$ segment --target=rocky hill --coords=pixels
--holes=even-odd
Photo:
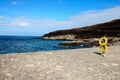
[[[60,30],[52,32],[49,33],[42,36],[43,39],[60,39],[69,40],[82,39],[95,38],[99,38],[105,35],[105,36],[110,37],[120,37],[120,19],[115,19],[117,20],[113,20],[109,22],[98,24],[90,26],[88,26],[80,28],[76,28],[65,30]]]

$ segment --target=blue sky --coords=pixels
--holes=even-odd
[[[42,35],[49,32],[56,30],[63,29],[68,29],[73,28],[86,26],[96,24],[105,22],[110,21],[114,19],[120,19],[120,0],[0,0],[0,35],[30,35],[35,36]]]

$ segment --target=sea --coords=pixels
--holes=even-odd
[[[15,53],[31,52],[44,51],[58,50],[73,49],[82,48],[86,48],[83,46],[73,46],[75,47],[67,46],[63,46],[58,44],[65,41],[66,40],[45,40],[38,36],[0,36],[0,54]],[[90,47],[85,47],[88,48]]]

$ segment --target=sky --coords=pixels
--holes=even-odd
[[[40,36],[47,33],[58,30],[68,29],[82,27],[88,26],[92,25],[107,22],[116,19],[120,19],[120,0],[0,0],[0,35],[11,35],[30,36]]]

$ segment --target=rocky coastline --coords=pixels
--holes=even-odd
[[[120,19],[118,19],[108,22],[94,25],[80,28],[77,28],[65,30],[60,30],[52,32],[49,33],[42,36],[43,39],[61,40],[68,40],[70,41],[66,41],[59,44],[59,45],[68,46],[99,46],[98,42],[101,37],[106,36],[108,39],[108,46],[116,45],[120,45]]]
[[[59,45],[66,46],[91,46],[96,47],[94,46],[99,46],[99,38],[93,38],[89,39],[84,39],[73,41],[66,41],[59,44]],[[109,37],[108,40],[108,46],[116,46],[120,45],[120,37]]]

